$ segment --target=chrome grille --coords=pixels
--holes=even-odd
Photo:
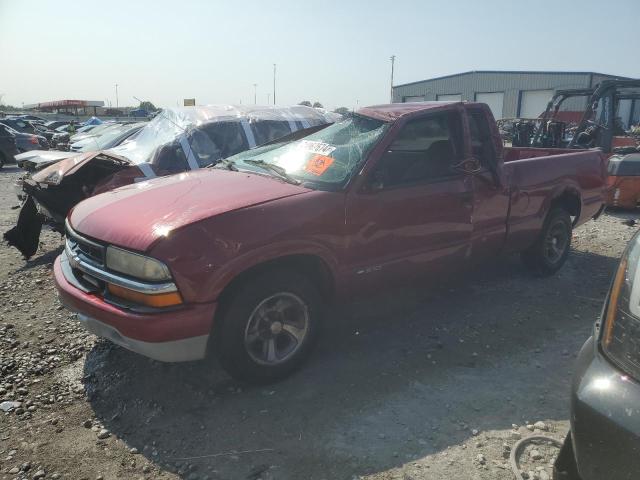
[[[67,249],[75,256],[86,262],[96,266],[104,266],[105,256],[105,247],[97,243],[83,237],[71,229],[67,223],[65,226]]]

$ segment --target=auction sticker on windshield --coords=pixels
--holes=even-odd
[[[326,143],[315,141],[305,140],[301,140],[299,144],[299,148],[309,152],[327,156],[331,154],[336,148],[336,147]]]
[[[324,156],[326,155],[316,154],[308,161],[305,167],[305,171],[315,175],[319,176],[323,175],[325,171],[329,168],[334,161],[333,157]]]

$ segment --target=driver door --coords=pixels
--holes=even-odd
[[[347,198],[347,226],[349,233],[349,256],[356,285],[409,276],[450,267],[454,263],[463,262],[468,254],[472,232],[471,217],[473,205],[472,178],[453,167],[463,159],[462,125],[460,112],[447,112],[428,115],[408,121],[400,130],[388,148],[376,162],[370,172],[365,191],[355,192]]]

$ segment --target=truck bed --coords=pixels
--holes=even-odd
[[[503,156],[505,164],[516,160],[521,160],[542,157],[548,157],[566,154],[572,152],[571,150],[556,148],[544,148],[522,147],[503,147]],[[584,150],[575,150],[579,152]]]
[[[597,149],[572,151],[557,149],[518,148],[504,150],[505,157],[504,172],[510,189],[510,211],[508,223],[508,249],[514,252],[528,247],[535,235],[541,228],[550,203],[561,196],[573,198],[576,203],[576,211],[574,216],[574,226],[578,226],[592,218],[600,211],[605,199],[605,186],[602,179],[606,177],[606,168],[603,153]]]

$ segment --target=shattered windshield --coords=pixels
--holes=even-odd
[[[232,162],[236,167],[254,171],[266,171],[259,164],[271,164],[283,170],[289,176],[299,181],[320,184],[334,185],[344,184],[362,164],[368,153],[383,135],[388,127],[387,123],[367,117],[356,115],[299,140],[283,145],[278,148],[269,148],[250,150],[228,158],[226,164]]]

